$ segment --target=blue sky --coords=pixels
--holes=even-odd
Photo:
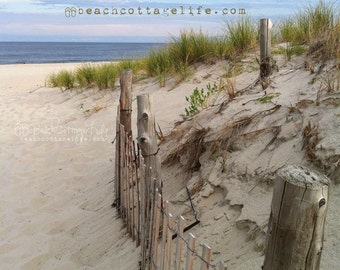
[[[274,21],[280,18],[291,15],[308,4],[318,2],[318,0],[272,0],[230,0],[222,1],[218,0],[210,1],[197,0],[193,1],[173,0],[157,0],[153,1],[141,0],[61,0],[0,0],[0,41],[115,41],[158,42],[167,40],[170,35],[177,35],[181,29],[200,29],[213,35],[221,34],[223,30],[223,23],[227,20],[236,19],[245,15],[231,15],[230,12],[242,13],[244,8],[247,15],[257,18],[273,18]],[[135,14],[111,14],[114,8],[123,13],[133,12]],[[211,14],[205,14],[205,10],[211,8]],[[173,8],[177,9],[177,14],[170,13]],[[87,9],[91,9],[92,14],[87,14]],[[66,17],[71,14],[76,15],[75,17]],[[94,14],[96,7],[99,14]],[[158,8],[161,14],[156,14]],[[189,12],[192,7],[192,13]]]

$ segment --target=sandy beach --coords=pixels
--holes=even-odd
[[[45,83],[46,76],[61,69],[74,68],[76,64],[44,64],[40,65],[23,65],[1,66],[1,146],[1,191],[0,210],[1,214],[0,239],[0,269],[111,269],[115,265],[125,265],[131,269],[137,269],[139,252],[129,238],[124,237],[125,232],[115,210],[110,207],[113,200],[114,148],[111,143],[115,135],[113,115],[118,92],[102,94],[95,91],[79,94],[67,92],[63,93],[58,89],[46,88]],[[92,109],[97,105],[111,107],[92,115]]]
[[[288,63],[280,58],[278,72],[274,74],[272,86],[267,89],[267,93],[278,93],[267,105],[255,101],[263,95],[263,90],[257,87],[228,103],[223,103],[228,97],[222,92],[209,108],[190,120],[181,123],[187,103],[185,99],[195,87],[202,88],[209,82],[219,82],[228,63],[224,61],[211,65],[201,65],[196,68],[193,76],[178,85],[173,79],[167,79],[165,88],[160,88],[155,79],[147,79],[135,83],[133,87],[133,106],[136,113],[135,95],[146,93],[153,95],[156,120],[165,135],[165,140],[160,144],[163,163],[164,195],[170,199],[172,212],[176,215],[182,214],[190,223],[193,217],[185,193],[185,185],[200,183],[200,187],[192,196],[202,222],[190,231],[198,237],[198,241],[208,243],[214,251],[213,262],[226,261],[231,270],[261,269],[266,228],[269,217],[275,170],[286,164],[298,164],[311,166],[301,148],[302,139],[300,130],[310,121],[318,127],[320,139],[317,155],[323,162],[331,164],[329,172],[332,181],[321,264],[323,270],[339,270],[340,238],[339,226],[340,218],[340,186],[334,183],[339,180],[339,165],[333,165],[334,159],[340,155],[340,141],[339,108],[329,101],[338,102],[339,92],[322,96],[320,106],[310,103],[300,108],[301,115],[288,112],[287,108],[304,100],[316,101],[318,86],[309,84],[314,76],[302,67],[303,59],[299,57]],[[114,148],[116,108],[119,101],[119,89],[112,91],[99,91],[95,89],[62,92],[57,88],[51,88],[46,85],[46,76],[65,68],[72,70],[80,64],[22,64],[16,65],[0,65],[1,163],[0,218],[0,269],[6,270],[19,269],[138,269],[140,251],[129,238],[115,209],[111,207],[114,197]],[[212,159],[212,152],[204,151],[199,155],[200,169],[192,172],[185,171],[187,155],[173,162],[166,162],[169,154],[174,152],[178,145],[185,145],[190,134],[203,126],[210,129],[205,135],[205,142],[213,141],[230,121],[269,109],[280,104],[280,109],[271,115],[257,119],[243,130],[244,135],[273,126],[282,126],[279,138],[275,143],[266,147],[272,138],[271,133],[264,133],[261,137],[246,135],[232,143],[234,151],[217,153]],[[244,72],[236,78],[237,89],[244,89],[256,79],[258,72],[246,67]],[[244,61],[245,66],[252,66],[252,57]],[[134,135],[136,136],[136,114],[133,118]]]

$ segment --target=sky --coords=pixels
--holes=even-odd
[[[219,0],[210,1],[196,0],[192,1],[174,0],[78,0],[0,0],[0,41],[59,41],[110,42],[164,42],[171,36],[177,36],[181,30],[188,29],[201,30],[212,35],[218,35],[223,33],[223,26],[227,20],[234,20],[246,16],[254,18],[272,18],[274,22],[282,18],[293,15],[302,8],[319,1],[317,0],[227,0],[223,1]]]

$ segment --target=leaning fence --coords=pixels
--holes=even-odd
[[[115,189],[115,205],[126,227],[128,233],[137,246],[141,246],[141,256],[140,269],[161,270],[179,269],[192,270],[198,267],[202,270],[215,269],[228,269],[222,261],[218,266],[211,264],[212,251],[208,244],[203,243],[200,252],[198,250],[195,236],[189,232],[187,236],[184,235],[185,221],[181,215],[177,222],[169,211],[170,204],[164,197],[162,193],[162,183],[157,178],[157,157],[158,149],[154,134],[154,118],[152,112],[152,99],[148,95],[138,96],[138,143],[132,139],[131,122],[131,93],[125,93],[131,91],[132,71],[128,70],[122,72],[121,83],[121,96],[117,111],[116,130]]]

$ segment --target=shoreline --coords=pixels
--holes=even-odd
[[[98,64],[103,63],[120,63],[118,62],[125,60],[123,59],[119,60],[105,61],[85,61],[67,62],[47,62],[35,63],[31,62],[27,63],[0,63],[0,67],[3,66],[17,66],[24,65],[22,66],[37,65],[72,65],[88,63]]]
[[[35,63],[12,63],[0,64],[0,67],[7,66],[28,66],[26,67],[37,65],[74,65],[88,63],[98,64],[103,63],[120,63],[118,62],[122,60],[116,60],[112,61],[89,61],[71,62],[53,62]]]

